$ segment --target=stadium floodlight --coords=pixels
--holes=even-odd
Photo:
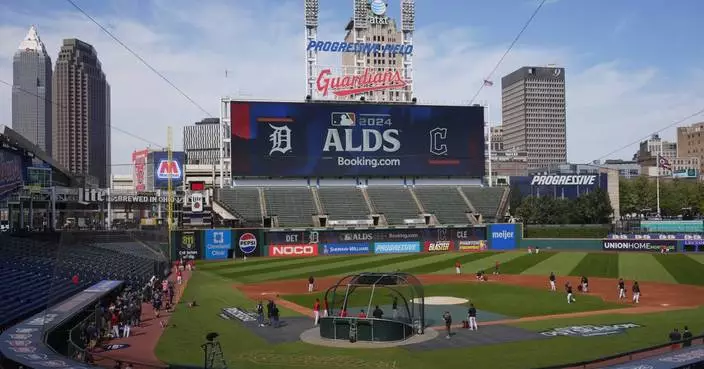
[[[319,17],[319,0],[305,0],[305,23],[306,27],[318,27]]]
[[[405,32],[408,31],[414,31],[415,27],[415,0],[402,0],[401,7],[401,30]]]

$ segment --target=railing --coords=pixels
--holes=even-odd
[[[696,340],[702,340],[702,344],[704,344],[704,335],[699,335],[687,340],[683,340],[665,343],[640,349],[603,357],[596,359],[565,364],[561,365],[536,368],[533,369],[551,369],[580,368],[584,369],[593,368],[602,368],[608,365],[615,365],[634,360],[646,359],[650,357],[659,355],[663,353],[662,351],[657,351],[665,348],[669,348],[676,344],[679,349],[684,342],[691,341],[693,345],[697,344]]]
[[[385,342],[404,340],[414,335],[416,330],[413,323],[396,320],[387,319],[332,316],[321,318],[321,335],[323,338],[336,339],[354,339],[354,341]],[[394,328],[401,328],[400,332]],[[361,327],[369,327],[368,330]],[[365,338],[360,339],[360,336]]]

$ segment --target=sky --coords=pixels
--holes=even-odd
[[[420,103],[467,104],[486,78],[495,82],[494,86],[483,89],[475,102],[488,105],[489,119],[496,124],[501,120],[500,77],[524,65],[542,66],[552,64],[566,68],[568,161],[580,163],[609,158],[630,159],[637,148],[637,142],[658,131],[665,139],[676,140],[675,127],[666,127],[704,108],[704,60],[700,15],[704,13],[702,0],[589,0],[549,0],[493,75],[489,75],[536,7],[540,0],[416,0],[416,29],[414,39],[414,93]],[[219,117],[221,96],[262,100],[302,100],[305,95],[305,44],[302,0],[195,0],[77,0],[73,1],[193,100],[195,105],[66,1],[11,0],[0,2],[0,81],[12,82],[12,57],[31,24],[36,25],[54,63],[63,38],[78,38],[95,46],[111,87],[112,125],[118,129],[112,132],[113,173],[128,173],[131,151],[166,145],[168,126],[174,127],[174,148],[182,148],[182,127],[209,116]],[[352,0],[320,0],[319,40],[342,40],[352,9]],[[11,88],[0,82],[0,124],[11,126]],[[339,54],[321,55],[319,65],[338,65]],[[389,14],[400,19],[399,0],[390,0]],[[701,115],[683,121],[681,125],[704,121]]]

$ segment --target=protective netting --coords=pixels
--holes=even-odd
[[[364,274],[351,275],[343,278],[326,292],[325,299],[328,303],[330,315],[337,316],[343,315],[398,320],[418,327],[421,334],[425,325],[424,312],[424,295],[422,285],[414,276],[406,273],[362,273]]]

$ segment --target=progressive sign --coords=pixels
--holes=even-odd
[[[481,107],[467,106],[439,106],[331,103],[294,103],[233,101],[231,105],[232,147],[232,174],[238,176],[266,176],[289,177],[311,176],[390,175],[454,175],[480,178],[484,176],[484,154],[483,111]]]

